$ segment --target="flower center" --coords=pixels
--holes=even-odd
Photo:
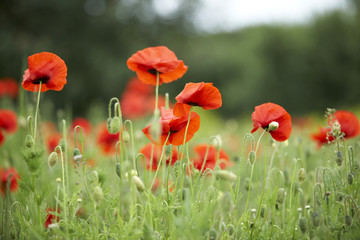
[[[50,77],[48,76],[44,76],[33,80],[32,83],[35,84],[40,84],[40,82],[43,84],[49,81],[50,79]]]
[[[155,69],[148,69],[147,71],[151,74],[156,75],[158,71]],[[159,73],[160,73],[160,72],[159,71]]]

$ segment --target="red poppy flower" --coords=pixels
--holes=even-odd
[[[124,117],[126,118],[133,119],[140,118],[149,113],[148,108],[148,96],[134,92],[124,92],[120,101],[121,107],[121,111]]]
[[[12,98],[16,98],[18,94],[18,91],[19,87],[17,81],[12,78],[2,78],[4,79],[0,79],[0,97],[7,95]]]
[[[17,124],[17,118],[16,113],[11,110],[6,110],[0,109],[0,129],[3,129],[9,133],[14,133],[17,129],[18,125]]]
[[[85,118],[78,117],[80,118],[75,118],[72,122],[71,126],[72,132],[74,131],[75,127],[79,125],[81,128],[83,134],[90,134],[92,127],[90,122]]]
[[[59,57],[55,54],[47,52],[41,52],[28,57],[28,62],[29,68],[25,72],[23,76],[23,80],[22,85],[25,90],[36,92],[39,91],[39,86],[40,82],[42,83],[41,88],[41,92],[52,90],[58,91],[62,90],[67,81],[66,79],[67,73],[67,68],[65,62]]]
[[[44,223],[45,228],[48,228],[49,225],[55,222],[58,222],[59,220],[59,216],[57,217],[50,212],[55,212],[56,210],[51,208],[47,208],[46,210],[47,214],[46,219]],[[59,209],[58,208],[58,213],[60,213]]]
[[[205,109],[216,109],[222,107],[222,101],[220,92],[217,88],[213,86],[213,83],[206,83],[203,82],[199,83],[187,83],[184,89],[175,99],[180,103],[186,104],[194,106],[199,106]]]
[[[147,170],[150,170],[151,159],[151,155],[152,145],[150,142],[149,144],[147,144],[140,149],[140,153],[144,154],[145,158],[145,166]],[[157,166],[159,162],[161,155],[162,151],[162,147],[157,145],[155,145],[154,149],[152,166],[151,169],[152,171],[156,171],[157,170]],[[175,165],[173,164],[177,161],[178,153],[178,152],[175,147],[173,150],[171,158],[171,165]],[[169,158],[166,159],[166,164],[168,165],[170,162],[170,155]]]
[[[344,138],[350,138],[354,137],[358,135],[360,131],[360,126],[358,118],[352,113],[347,111],[340,110],[335,112],[333,121],[337,120],[341,127],[340,129],[343,134],[344,132]],[[315,141],[316,141],[319,147],[323,144],[326,143],[331,142],[334,140],[334,136],[331,135],[331,129],[329,128],[324,127],[320,127],[318,132],[311,135],[311,138]],[[331,126],[333,123],[328,122]]]
[[[110,154],[115,152],[115,148],[116,144],[119,140],[119,134],[110,134],[107,129],[106,123],[99,125],[99,128],[97,136],[97,142],[100,148],[104,154]]]
[[[170,135],[166,145],[171,144],[177,146],[182,145],[184,140],[186,127],[189,117],[190,107],[191,106],[179,103],[176,103],[174,109],[169,109],[161,108],[161,114],[160,123],[162,127],[162,131],[160,141],[153,140],[150,131],[151,124],[143,129],[144,134],[148,137],[149,140],[156,144],[163,145],[170,131]],[[190,122],[188,128],[185,142],[189,141],[199,129],[200,125],[200,117],[197,113],[193,112],[191,113]]]
[[[264,129],[268,129],[270,123],[274,122],[278,122],[278,128],[275,130],[270,130],[269,132],[275,141],[283,141],[287,140],[290,136],[292,128],[291,117],[287,111],[279,105],[270,102],[255,107],[255,111],[252,113],[253,127],[254,127],[251,133],[255,132],[260,126]]]
[[[128,82],[126,87],[125,92],[134,92],[147,96],[152,95],[154,91],[154,87],[150,85],[144,83],[136,77],[132,77]]]
[[[5,170],[1,168],[0,169],[0,181],[1,179],[0,186],[0,190],[3,196],[4,194],[5,196],[7,185],[8,185],[8,181],[10,181],[10,192],[14,192],[18,189],[18,185],[17,180],[21,178],[15,168],[11,167],[9,169]]]
[[[135,71],[138,77],[142,82],[147,84],[156,85],[157,79],[156,73],[159,72],[159,86],[163,83],[168,83],[176,80],[180,78],[184,75],[188,68],[189,67],[185,66],[182,60],[178,60],[175,54],[165,46],[160,46],[156,47],[150,47],[139,51],[131,56],[127,61],[128,68],[133,71]]]
[[[52,133],[46,140],[46,145],[49,153],[54,151],[57,146],[59,145],[60,141],[62,138],[62,134],[60,133]]]
[[[192,159],[195,168],[199,169],[200,171],[204,162],[206,153],[208,146],[209,145],[203,144],[198,144],[194,149],[198,156],[194,159]],[[209,168],[213,170],[215,167],[217,162],[216,161],[218,152],[214,146],[210,145],[209,148],[208,153],[203,171],[205,171],[205,169]],[[231,166],[232,164],[229,157],[225,151],[221,149],[220,148],[219,157],[219,165],[222,170],[228,166]]]

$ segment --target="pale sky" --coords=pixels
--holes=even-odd
[[[303,23],[310,20],[314,15],[324,13],[335,8],[346,8],[347,4],[346,0],[200,0],[202,4],[202,7],[195,16],[196,25],[201,26],[200,29],[207,31],[211,31],[219,27],[225,30],[230,30],[247,26],[259,24],[278,23]],[[181,4],[182,0],[156,0],[155,4],[155,8],[161,8],[161,12],[169,14],[176,10],[177,6]]]

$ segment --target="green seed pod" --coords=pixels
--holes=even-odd
[[[26,134],[25,141],[25,145],[27,148],[31,148],[34,144],[34,140],[32,136],[28,134],[27,136]]]
[[[343,156],[342,152],[338,151],[337,150],[335,161],[339,167],[340,165],[341,167],[343,160]]]
[[[299,226],[303,234],[305,234],[305,233],[307,229],[306,219],[305,217],[301,217],[299,221]]]
[[[123,135],[122,138],[124,142],[125,143],[129,143],[130,141],[130,133],[129,135],[128,131],[124,130],[126,131],[123,131]]]
[[[121,126],[121,122],[119,118],[120,117],[114,116],[116,117],[113,117],[111,122],[110,124],[110,128],[112,132],[109,133],[113,134],[117,134],[115,133],[119,132]]]
[[[281,204],[284,202],[286,196],[286,192],[284,188],[280,188],[277,193],[277,201],[280,205]]]
[[[121,177],[121,167],[120,163],[116,163],[116,167],[115,171],[116,169],[116,173],[120,179]]]
[[[352,218],[348,215],[346,215],[345,218],[345,223],[347,226],[351,226],[352,222]]]
[[[268,129],[270,131],[274,131],[278,129],[279,125],[279,123],[275,121],[274,121],[269,124]]]
[[[100,203],[103,197],[103,193],[101,188],[100,186],[96,186],[93,190],[93,195],[94,199],[98,205]]]
[[[298,172],[298,179],[301,183],[305,180],[306,176],[306,172],[304,168],[300,168]]]
[[[75,148],[73,152],[73,160],[79,165],[81,161],[83,156],[82,155],[79,149],[77,148]]]
[[[59,160],[58,155],[56,152],[53,152],[49,155],[48,160],[48,164],[51,169],[57,162]]]
[[[348,180],[349,185],[352,185],[353,181],[353,176],[350,172],[348,175],[347,181]]]
[[[225,170],[217,170],[215,174],[218,178],[232,182],[235,182],[237,180],[237,176],[233,173],[229,171]]]
[[[247,177],[244,181],[244,186],[246,191],[249,191],[250,189],[250,179],[248,178]]]
[[[137,176],[133,176],[133,178],[132,178],[134,183],[136,187],[139,192],[143,192],[145,190],[145,186],[141,179]]]
[[[320,217],[319,212],[315,210],[316,211],[313,211],[311,215],[312,221],[312,223],[315,228],[319,226],[320,224]]]
[[[248,160],[251,165],[253,165],[256,159],[256,153],[254,151],[250,151],[248,155]]]

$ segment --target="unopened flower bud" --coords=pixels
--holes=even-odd
[[[120,130],[121,124],[120,118],[116,116],[114,117],[113,117],[111,122],[110,124],[110,128],[112,132],[109,133],[114,134],[116,133]]]
[[[73,152],[73,159],[78,165],[82,159],[83,156],[82,155],[79,149],[77,148],[75,148]]]
[[[228,235],[231,236],[235,234],[235,226],[233,224],[229,224],[228,226],[227,224]]]
[[[277,201],[280,205],[281,204],[284,202],[286,196],[286,192],[284,188],[280,188],[277,193]]]
[[[113,132],[111,127],[112,119],[113,118],[108,118],[107,121],[107,129],[109,133],[112,133]]]
[[[348,180],[349,185],[352,185],[353,181],[353,176],[350,172],[348,175],[347,181]]]
[[[27,148],[31,148],[34,144],[34,140],[32,136],[28,134],[27,136],[26,134],[25,141],[25,145]]]
[[[93,194],[94,200],[97,201],[95,202],[99,204],[103,197],[103,193],[101,188],[100,186],[96,186],[93,190]]]
[[[315,210],[316,211],[313,211],[311,216],[312,220],[312,223],[315,228],[319,226],[320,224],[320,217],[319,212]]]
[[[256,155],[255,151],[251,150],[253,151],[250,151],[248,156],[248,160],[251,165],[253,165],[256,159]]]
[[[116,173],[120,179],[121,177],[121,167],[120,163],[116,163],[116,169],[115,167]]]
[[[221,148],[223,144],[223,141],[220,135],[218,135],[220,134],[216,135],[212,142],[212,145],[216,148]]]
[[[58,160],[58,154],[55,152],[53,152],[49,155],[48,160],[48,164],[51,169],[57,162]]]
[[[130,141],[130,133],[129,135],[128,131],[124,130],[126,131],[123,131],[123,135],[122,138],[124,142],[125,143],[129,143]]]
[[[345,224],[349,226],[352,224],[352,218],[348,215],[346,215],[345,218]]]
[[[298,172],[298,179],[301,183],[302,182],[305,180],[306,176],[306,172],[304,168],[300,168]]]
[[[306,232],[307,228],[306,219],[305,217],[301,217],[299,221],[299,226],[303,234]]]
[[[343,156],[342,152],[338,151],[337,150],[335,161],[339,167],[340,165],[341,167],[343,160]]]
[[[225,170],[217,170],[219,171],[215,171],[217,172],[215,173],[217,177],[231,182],[235,182],[237,180],[237,176],[233,173],[229,171]]]
[[[133,176],[133,178],[132,178],[135,185],[138,191],[141,192],[145,190],[145,186],[141,179],[137,176]]]
[[[270,131],[274,131],[278,129],[279,125],[279,123],[275,121],[274,121],[269,124],[268,129]]]
[[[80,199],[79,197],[77,200],[78,203],[81,203],[82,201],[81,197]]]

